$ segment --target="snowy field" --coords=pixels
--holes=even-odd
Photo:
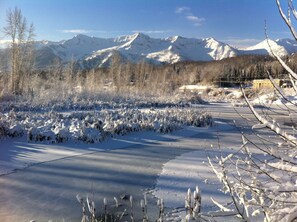
[[[28,172],[38,167],[42,168],[48,164],[54,164],[72,158],[81,158],[85,156],[99,156],[104,153],[116,150],[123,150],[143,144],[139,147],[155,144],[166,144],[166,140],[173,140],[169,135],[176,131],[178,137],[190,136],[198,132],[194,131],[202,127],[206,130],[212,123],[212,117],[203,109],[182,104],[162,103],[144,103],[140,105],[141,109],[131,108],[129,104],[99,106],[98,111],[87,111],[93,107],[80,108],[74,111],[64,105],[54,111],[43,105],[39,107],[31,107],[16,103],[12,108],[10,103],[2,106],[3,111],[0,116],[0,133],[1,137],[0,164],[1,183],[0,196],[0,203],[6,202],[0,209],[0,215],[1,221],[25,221],[33,219],[48,220],[57,214],[59,218],[68,218],[70,214],[70,221],[76,221],[80,214],[75,198],[76,193],[72,193],[69,198],[74,205],[68,208],[77,211],[75,218],[71,217],[71,213],[66,213],[62,216],[63,212],[46,214],[36,217],[35,210],[29,207],[29,203],[21,197],[28,195],[33,196],[33,200],[49,208],[52,203],[47,203],[32,195],[33,190],[41,189],[30,182],[32,189],[24,194],[23,190],[20,196],[16,199],[17,188],[23,179],[17,179],[13,182],[9,180],[16,176],[21,178]],[[170,159],[166,155],[160,164],[164,164],[177,154],[169,152]],[[50,185],[54,182],[50,177],[44,179],[47,174],[42,175],[42,185],[46,179]],[[8,208],[13,209],[13,214],[8,213]],[[150,187],[152,187],[155,180],[150,180]],[[25,212],[18,210],[29,208]],[[11,186],[6,187],[8,180]],[[48,196],[52,192],[47,189]],[[138,192],[133,189],[130,193]],[[89,184],[85,188],[87,192]],[[48,189],[58,188],[54,186]]]
[[[55,221],[78,221],[81,214],[79,205],[75,202],[75,195],[78,193],[82,195],[95,193],[95,200],[99,206],[105,196],[110,202],[114,195],[118,197],[124,193],[133,194],[135,200],[140,199],[144,191],[152,191],[154,196],[164,199],[168,216],[180,222],[183,212],[184,197],[188,188],[194,189],[197,185],[201,187],[203,195],[203,210],[208,210],[211,204],[210,196],[214,197],[219,200],[224,200],[222,193],[218,191],[219,185],[215,183],[215,177],[210,175],[210,169],[203,163],[207,154],[205,149],[210,149],[209,142],[216,143],[215,135],[217,130],[224,130],[226,135],[224,141],[230,145],[230,141],[227,135],[236,135],[236,130],[224,124],[220,124],[210,128],[187,127],[169,134],[157,134],[153,132],[135,132],[125,136],[115,137],[101,143],[91,145],[83,144],[78,145],[68,144],[49,145],[31,143],[27,144],[8,139],[4,142],[12,148],[12,153],[19,149],[25,149],[26,152],[14,153],[14,166],[19,165],[20,169],[0,178],[0,182],[3,186],[0,192],[0,202],[5,202],[0,211],[0,217],[7,221],[29,221],[33,219],[37,221],[46,221],[51,219]],[[26,161],[32,164],[25,169],[20,166]],[[155,205],[153,197],[150,208]],[[8,209],[13,209],[11,214],[7,214]],[[63,177],[69,179],[63,181]],[[56,207],[51,206],[54,202]],[[76,169],[73,173],[71,169]]]
[[[217,156],[218,134],[220,138],[222,151],[227,155],[235,151],[241,144],[240,132],[233,125],[233,121],[242,125],[247,125],[239,114],[244,115],[250,119],[254,119],[247,107],[234,107],[229,103],[211,104],[179,105],[167,107],[163,103],[151,108],[145,105],[138,109],[120,106],[100,108],[96,111],[89,111],[81,108],[76,111],[62,107],[54,111],[37,108],[29,112],[26,107],[22,110],[20,105],[8,112],[3,112],[0,117],[1,149],[0,154],[0,215],[1,221],[28,221],[32,220],[41,221],[80,221],[81,217],[80,207],[75,199],[76,194],[86,195],[93,195],[96,202],[100,204],[105,196],[110,202],[114,196],[118,197],[125,193],[130,194],[139,202],[145,192],[151,194],[150,205],[152,211],[149,215],[154,219],[156,198],[164,199],[167,218],[172,221],[180,221],[185,217],[184,199],[189,187],[193,190],[198,185],[202,193],[202,212],[217,210],[210,198],[227,205],[229,198],[220,191],[221,186],[217,181],[207,162],[207,156]],[[220,221],[229,221],[235,218],[221,218]],[[139,203],[134,207],[140,212]]]
[[[73,156],[79,154],[84,151],[86,147],[91,146],[85,144],[90,144],[99,143],[113,137],[126,135],[132,132],[147,131],[153,131],[159,133],[168,133],[178,130],[185,126],[205,127],[212,124],[211,116],[206,113],[195,108],[173,108],[161,110],[137,110],[133,109],[113,110],[105,110],[97,112],[73,112],[65,114],[51,112],[47,113],[11,112],[0,115],[0,128],[2,136],[2,145],[0,161],[0,170],[1,174],[6,174],[15,169],[14,164],[18,168],[22,166],[12,160],[7,164],[7,160],[11,158],[12,152],[21,153],[20,158],[24,168],[38,161],[42,162],[65,156]],[[58,146],[59,143],[66,143],[69,148]],[[30,158],[30,153],[34,153],[34,158]],[[52,143],[50,151],[48,148]]]

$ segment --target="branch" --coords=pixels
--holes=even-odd
[[[279,62],[288,73],[296,80],[297,80],[297,74],[282,60],[272,49],[268,39],[267,28],[265,24],[265,34],[267,42],[268,45],[272,56],[278,60]],[[279,0],[275,0],[277,1]]]
[[[276,0],[276,1],[278,8],[280,14],[283,19],[287,25],[295,39],[297,42],[297,33],[292,24],[290,19],[285,15],[280,4],[279,0]]]
[[[254,115],[258,120],[260,122],[263,124],[265,124],[267,128],[271,129],[274,132],[284,138],[288,141],[295,145],[297,145],[297,138],[293,136],[288,134],[283,130],[275,124],[270,122],[265,118],[258,114],[258,113],[251,104],[246,96],[244,91],[242,87],[241,86],[241,90],[244,96],[245,100],[248,105],[250,109]]]

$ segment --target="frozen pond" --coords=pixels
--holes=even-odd
[[[210,203],[210,197],[214,194],[216,198],[225,199],[217,190],[218,186],[207,186],[206,182],[214,178],[205,164],[207,151],[211,151],[210,144],[216,145],[218,133],[226,154],[234,147],[238,147],[240,143],[240,130],[221,123],[211,128],[202,128],[188,127],[170,134],[158,134],[151,132],[140,132],[114,138],[95,145],[76,145],[68,143],[62,145],[28,144],[23,141],[5,140],[1,142],[2,153],[0,165],[9,174],[0,176],[0,217],[3,222],[36,220],[37,221],[81,221],[81,208],[75,197],[77,193],[84,197],[88,195],[94,199],[97,206],[97,212],[102,210],[104,196],[111,203],[114,196],[118,198],[124,194],[133,194],[135,202],[135,209],[136,218],[141,219],[139,204],[144,192],[152,193],[159,197],[164,198],[165,206],[168,201],[168,211],[182,207],[184,201],[183,196],[189,187],[195,184],[202,187],[204,210]],[[239,122],[243,121],[230,105],[224,104],[217,105],[213,104],[205,108],[209,109],[218,120],[223,120],[231,124],[235,120]],[[156,208],[156,198],[150,194],[149,204],[150,216],[154,217],[152,212],[158,212]],[[239,108],[242,115],[249,112],[247,107]],[[128,206],[128,201],[123,200],[124,207]]]

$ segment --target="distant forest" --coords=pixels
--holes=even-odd
[[[282,78],[285,71],[281,65],[270,56],[252,55],[246,55],[224,59],[219,61],[203,62],[180,62],[172,64],[155,65],[143,62],[138,64],[134,64],[130,62],[121,60],[120,56],[114,56],[113,61],[109,68],[100,68],[89,70],[85,70],[81,72],[83,79],[90,81],[94,84],[94,86],[102,84],[112,83],[116,90],[121,90],[133,87],[144,90],[145,89],[156,91],[161,91],[169,93],[181,86],[187,84],[209,84],[229,86],[241,83],[249,83],[254,79],[260,79],[267,78],[267,71],[269,71],[274,78]],[[293,55],[284,59],[293,68],[293,70],[297,70],[296,64],[297,56]]]
[[[84,70],[79,69],[76,63],[63,64],[58,60],[53,62],[51,66],[41,70],[33,69],[29,75],[27,72],[25,77],[20,79],[21,88],[19,94],[33,97],[48,90],[53,91],[63,91],[65,95],[69,92],[73,93],[74,88],[84,92],[93,93],[97,93],[103,91],[112,91],[118,93],[126,92],[143,93],[147,92],[153,94],[170,94],[181,86],[187,84],[215,84],[219,86],[231,86],[240,83],[248,83],[254,79],[258,79],[267,78],[267,70],[271,73],[273,77],[280,78],[285,72],[282,66],[270,56],[265,56],[247,55],[224,59],[219,61],[203,62],[182,62],[171,64],[154,65],[143,61],[137,64],[126,61],[118,54],[115,54],[109,67]],[[2,95],[9,91],[8,87],[9,77],[8,73],[1,72],[0,75],[0,87]],[[296,64],[297,58],[296,54],[285,58],[286,63],[290,65],[296,72],[297,69]]]

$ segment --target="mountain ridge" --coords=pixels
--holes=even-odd
[[[143,33],[135,33],[131,35],[121,36],[114,38],[106,38],[92,37],[81,34],[75,35],[73,38],[56,42],[50,41],[36,41],[35,45],[39,55],[39,60],[46,59],[52,61],[55,57],[63,63],[76,62],[82,68],[93,68],[107,66],[109,65],[114,54],[117,53],[125,60],[136,63],[144,60],[155,64],[170,63],[174,63],[182,61],[206,61],[221,60],[227,58],[243,55],[267,55],[271,54],[269,44],[274,52],[281,56],[288,55],[297,52],[297,42],[291,39],[265,40],[253,46],[248,47],[244,49],[238,49],[211,37],[199,39],[193,38],[188,38],[180,36],[173,36],[165,38],[153,38]],[[40,64],[47,65],[47,61],[39,61]]]

